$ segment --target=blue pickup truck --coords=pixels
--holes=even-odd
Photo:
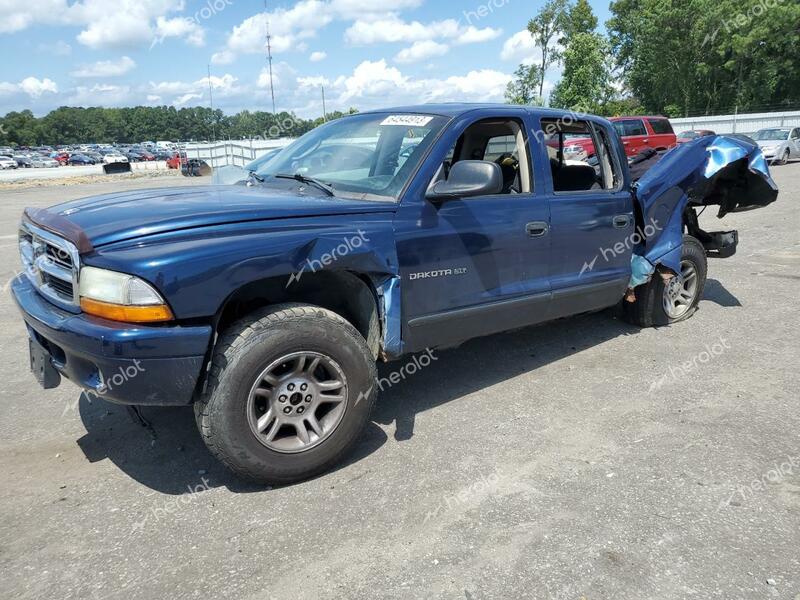
[[[25,272],[13,282],[13,295],[27,324],[32,372],[45,389],[59,385],[62,375],[96,397],[128,405],[193,405],[199,430],[211,451],[234,472],[256,482],[288,483],[326,471],[351,448],[368,419],[376,393],[376,362],[458,344],[468,339],[621,304],[628,319],[641,326],[666,325],[688,318],[696,309],[707,276],[707,256],[728,257],[736,251],[738,232],[701,230],[697,208],[715,204],[720,215],[765,206],[778,197],[758,147],[742,138],[705,137],[671,150],[633,183],[623,145],[611,124],[602,118],[562,111],[502,105],[443,104],[361,113],[330,122],[306,134],[236,183],[123,192],[78,200],[43,209],[25,209],[18,240]],[[564,146],[577,137],[592,139],[595,152],[583,162],[564,159]]]

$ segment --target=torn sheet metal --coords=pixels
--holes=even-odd
[[[670,151],[640,179],[635,188],[635,196],[640,209],[643,223],[652,223],[656,228],[656,233],[648,238],[637,254],[643,255],[652,264],[662,264],[679,273],[682,239],[684,228],[683,213],[688,205],[700,206],[719,205],[718,218],[732,212],[739,212],[765,206],[777,200],[778,188],[770,175],[768,167],[758,146],[741,137],[723,136],[707,136],[679,146]]]

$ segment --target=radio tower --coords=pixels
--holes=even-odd
[[[273,80],[272,60],[271,47],[271,36],[269,28],[269,24],[267,6],[267,0],[264,0],[264,8],[266,23],[266,34],[267,58],[269,71],[270,87],[272,106],[272,113],[275,115],[276,111]]]

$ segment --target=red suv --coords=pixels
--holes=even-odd
[[[660,116],[631,116],[629,117],[613,117],[609,119],[622,140],[627,157],[634,156],[646,148],[652,148],[659,151],[663,151],[673,147],[677,144],[677,138],[668,119]],[[581,160],[594,155],[594,149],[592,139],[583,137],[578,137],[565,140],[564,154],[566,159],[573,158]]]

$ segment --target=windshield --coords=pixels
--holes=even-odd
[[[685,139],[694,139],[700,137],[699,133],[695,131],[685,131],[680,133],[677,137]]]
[[[425,154],[447,121],[445,117],[419,114],[370,113],[343,117],[313,130],[301,137],[259,168],[256,173],[270,184],[279,175],[299,175],[317,180],[331,187],[336,196],[347,198],[396,200]]]
[[[770,129],[765,129],[757,132],[753,137],[754,140],[761,141],[780,141],[788,139],[789,132],[788,130]]]

